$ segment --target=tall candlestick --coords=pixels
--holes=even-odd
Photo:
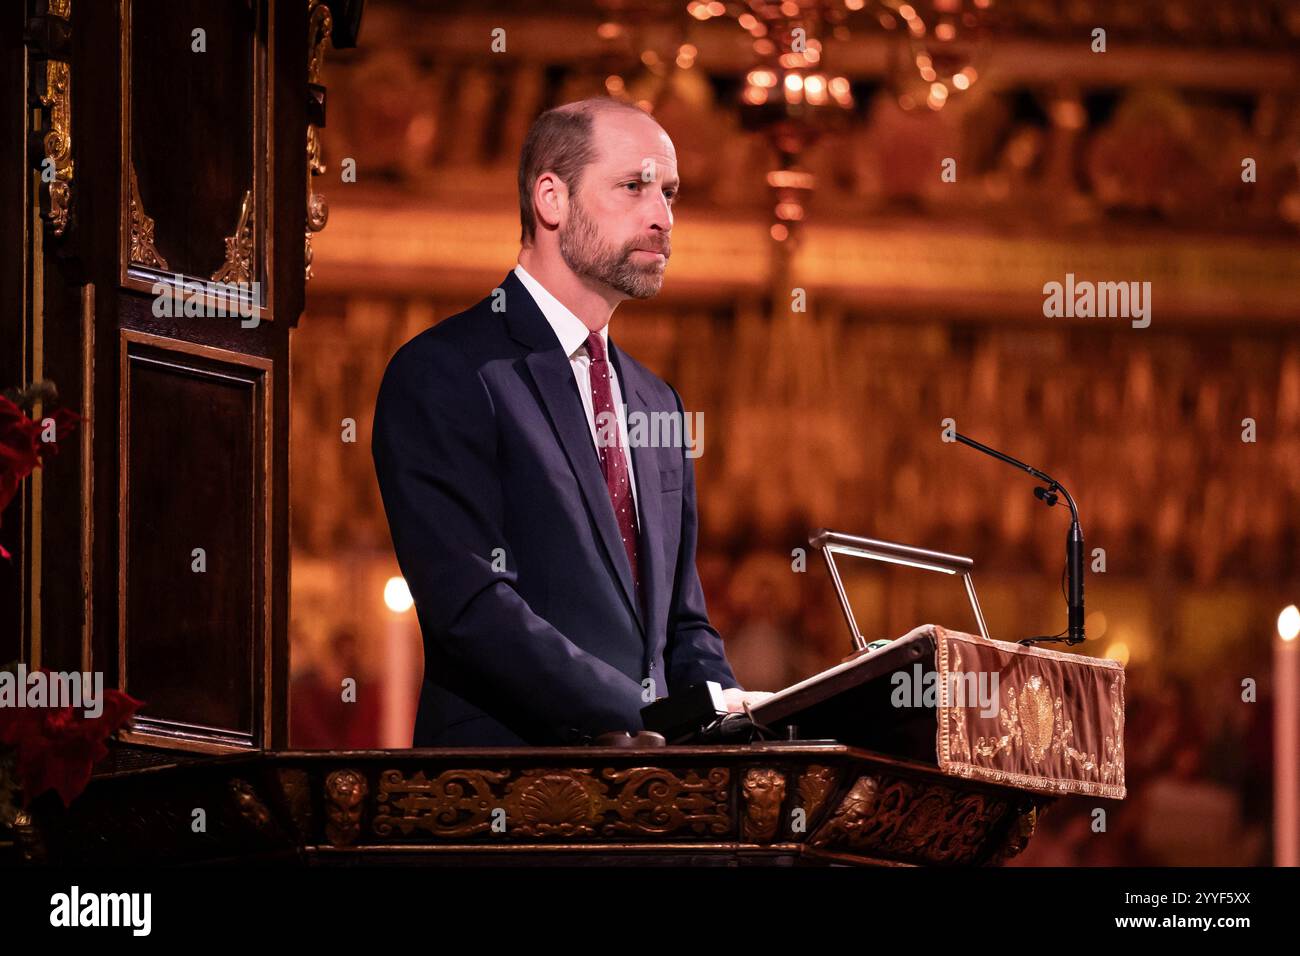
[[[412,619],[413,601],[405,581],[400,577],[392,577],[386,584],[383,597],[389,612],[385,630],[385,643],[383,707],[381,730],[381,747],[388,749],[406,749],[412,746],[415,712],[415,701],[412,691],[416,662],[415,657],[416,641]]]
[[[1278,636],[1274,643],[1274,819],[1275,866],[1300,866],[1300,639],[1300,609],[1292,605],[1282,611],[1278,618]]]

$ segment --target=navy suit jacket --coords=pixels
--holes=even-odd
[[[426,330],[399,349],[387,367],[375,409],[372,452],[398,561],[414,599],[423,638],[425,669],[414,736],[415,747],[578,744],[608,730],[642,730],[643,680],[651,679],[654,698],[708,679],[738,688],[718,633],[709,623],[695,560],[697,525],[693,461],[682,447],[631,447],[640,519],[639,565],[647,604],[641,609],[569,358],[531,295],[512,271],[500,285],[505,311],[493,311],[496,294]],[[677,392],[617,347],[611,335],[608,347],[629,413],[684,412]]]

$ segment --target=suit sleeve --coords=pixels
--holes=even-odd
[[[683,451],[683,482],[680,543],[669,614],[665,666],[668,673],[669,691],[705,681],[718,681],[723,688],[741,688],[726,657],[722,639],[709,622],[703,592],[696,565],[697,525],[696,493],[693,460]],[[679,416],[684,415],[682,401],[673,388]]]
[[[641,730],[641,686],[620,671],[580,648],[532,610],[515,589],[517,579],[503,527],[504,509],[496,447],[497,431],[491,397],[478,371],[448,347],[413,355],[410,345],[394,356],[384,376],[375,412],[372,448],[379,485],[400,567],[413,596],[424,641],[488,688],[552,729],[562,739],[574,741],[610,730]],[[495,549],[506,552],[506,571],[493,570]]]

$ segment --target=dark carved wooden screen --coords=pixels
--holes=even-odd
[[[21,547],[20,574],[4,579],[4,625],[22,636],[0,648],[53,669],[91,669],[144,702],[133,739],[163,746],[212,751],[287,745],[288,451],[288,348],[303,300],[309,191],[308,121],[319,116],[322,93],[308,82],[328,30],[329,12],[314,0],[27,0],[24,24],[9,10],[2,14],[24,43],[3,43],[3,76],[21,79],[17,95],[4,93],[4,200],[17,197],[10,179],[23,181],[22,214],[0,217],[7,248],[24,248],[24,265],[0,270],[5,304],[24,296],[23,322],[6,320],[0,369],[10,384],[42,377],[57,381],[63,402],[88,416],[84,428],[6,517],[5,538]],[[40,182],[38,170],[56,129],[70,149],[59,189]],[[12,117],[32,100],[37,129],[22,130]]]
[[[301,303],[305,208],[276,198],[303,195],[305,135],[306,4],[213,3],[208,0],[121,0],[118,289],[117,370],[117,660],[122,687],[151,704],[137,722],[137,733],[179,741],[256,747],[277,741],[275,690],[283,688],[286,641],[286,572],[288,327]],[[289,104],[272,89],[286,45],[299,50]],[[288,108],[297,116],[291,143],[276,143],[276,112]],[[276,153],[297,152],[295,170],[274,170]],[[219,294],[234,292],[234,308],[217,308]]]

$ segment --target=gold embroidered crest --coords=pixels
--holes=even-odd
[[[1050,690],[1043,683],[1040,676],[1034,674],[1026,683],[1020,692],[1019,715],[1023,733],[1023,740],[1027,747],[1030,759],[1037,763],[1043,759],[1047,748],[1053,740],[1055,724],[1053,702]]]

